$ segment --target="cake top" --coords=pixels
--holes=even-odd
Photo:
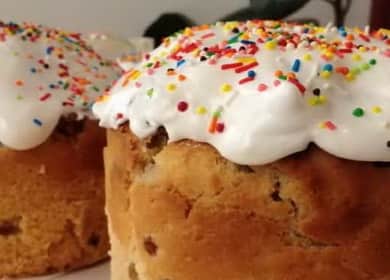
[[[120,68],[110,61],[104,59],[90,48],[81,38],[81,34],[71,33],[38,25],[26,23],[20,24],[0,22],[0,58],[2,67],[0,67],[0,94],[1,98],[0,107],[0,143],[12,149],[21,150],[29,149],[43,143],[54,130],[61,116],[74,113],[80,118],[87,116],[92,118],[91,106],[98,96],[104,93],[121,74]]]
[[[162,45],[145,57],[143,62],[120,79],[109,94],[95,104],[94,111],[104,127],[115,128],[129,120],[130,128],[138,137],[143,138],[153,134],[160,127],[165,127],[171,141],[190,139],[211,144],[227,159],[240,164],[266,164],[303,150],[312,142],[333,155],[344,158],[363,161],[390,161],[390,30],[375,31],[327,26],[299,25],[276,21],[265,21],[255,20],[244,22],[229,22],[188,28],[166,39]]]

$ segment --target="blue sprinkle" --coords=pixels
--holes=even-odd
[[[37,72],[36,68],[32,68],[29,70],[33,73],[36,73]]]
[[[183,60],[178,61],[176,66],[179,67],[185,63],[186,62],[183,58]]]
[[[56,87],[56,85],[52,84],[51,84],[48,86],[52,89],[55,89]]]
[[[33,121],[34,124],[38,126],[42,126],[43,122],[42,124],[42,121],[36,118],[34,118]]]
[[[326,64],[323,66],[323,70],[326,71],[332,72],[333,70],[333,65],[331,64]]]
[[[54,47],[51,46],[46,49],[46,53],[49,55],[53,52],[54,48]]]
[[[248,40],[241,40],[241,43],[247,45],[251,44],[255,44],[255,42]]]
[[[296,59],[293,64],[292,67],[292,71],[297,72],[299,72],[301,64],[301,61],[298,59]]]
[[[252,70],[250,71],[248,71],[247,75],[248,73],[248,77],[253,78],[256,76],[256,72]]]
[[[347,35],[347,33],[344,26],[340,26],[342,27],[339,27],[338,32],[339,30],[339,34],[343,37],[346,37]]]

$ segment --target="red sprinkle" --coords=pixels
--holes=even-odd
[[[254,77],[248,77],[241,79],[239,82],[239,84],[245,84],[246,83],[254,80]]]
[[[302,95],[304,95],[304,94],[306,90],[305,86],[302,84],[296,79],[290,78],[289,81],[290,82],[294,85],[295,85]]]
[[[339,49],[338,52],[343,53],[352,53],[352,49],[350,48],[346,48],[344,49]]]
[[[255,44],[251,44],[248,49],[249,49],[248,54],[253,55],[257,53],[259,49]]]
[[[341,74],[346,75],[349,73],[349,68],[347,67],[339,66],[341,67],[336,67],[336,72]]]
[[[279,86],[281,83],[279,80],[274,80],[274,82],[273,83],[275,87]]]
[[[117,113],[116,117],[117,121],[118,119],[122,119],[124,117],[122,113]]]
[[[242,66],[244,64],[240,62],[238,63],[225,64],[221,65],[221,69],[224,70],[226,70]]]
[[[189,107],[187,102],[183,101],[182,101],[178,103],[177,107],[178,111],[183,112],[187,111],[188,107]]]
[[[213,32],[205,34],[200,38],[204,39],[211,38],[209,37],[214,37],[215,35],[215,33],[211,33]]]
[[[198,47],[197,44],[193,43],[190,44],[185,47],[186,48],[181,49],[182,52],[188,53],[193,51]]]
[[[224,131],[225,127],[226,126],[222,123],[217,123],[215,130],[220,133],[222,133]]]
[[[370,38],[362,33],[361,34],[360,32],[359,37],[365,41],[366,42],[370,42]]]
[[[263,91],[267,90],[268,86],[267,85],[262,83],[263,84],[259,84],[258,89],[258,91],[262,92]]]
[[[252,63],[245,65],[241,67],[235,69],[236,74],[237,73],[241,73],[257,66],[258,66],[258,62],[252,62]]]
[[[45,94],[40,97],[40,101],[45,101],[50,98],[52,94],[51,93],[47,93]]]
[[[330,130],[336,130],[337,128],[337,127],[334,123],[330,121],[327,121],[323,124]]]

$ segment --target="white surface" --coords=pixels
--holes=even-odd
[[[90,268],[66,274],[57,274],[49,276],[43,277],[37,277],[21,279],[19,280],[75,280],[109,280],[109,263],[107,262]]]
[[[214,21],[233,11],[248,5],[249,0],[196,0],[161,0],[95,0],[91,1],[71,0],[64,1],[42,0],[14,0],[1,2],[0,16],[2,20],[32,21],[77,31],[92,32],[104,32],[124,37],[141,35],[149,23],[155,19],[160,13],[170,11],[183,13],[198,23],[206,23]],[[295,15],[301,17],[312,17],[320,19],[321,23],[325,24],[333,19],[333,13],[330,6],[323,0],[313,0],[307,6]],[[346,24],[363,26],[368,23],[370,0],[355,0]]]
[[[236,9],[248,5],[249,0],[196,0],[111,0],[70,0],[64,1],[42,0],[14,0],[12,1],[1,1],[0,18],[5,19],[24,20],[33,21],[65,28],[75,30],[95,32],[103,32],[125,37],[142,35],[143,32],[148,24],[159,16],[163,12],[181,12],[197,22],[212,22]]]

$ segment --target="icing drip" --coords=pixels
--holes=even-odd
[[[186,29],[182,32],[166,39],[161,46],[145,57],[144,61],[121,78],[111,92],[94,105],[94,111],[103,127],[115,128],[129,120],[131,130],[140,138],[149,136],[162,126],[167,130],[170,141],[190,139],[211,144],[226,158],[240,164],[265,164],[303,150],[312,142],[335,156],[362,161],[390,161],[390,31],[382,30],[370,33],[357,29],[296,25],[274,21],[261,21],[219,23]]]
[[[103,59],[84,43],[78,34],[26,23],[22,24],[0,22],[0,56],[3,67],[0,68],[0,94],[2,98],[0,105],[0,142],[11,149],[22,150],[33,148],[41,144],[48,138],[55,128],[61,116],[75,112],[80,118],[86,117],[93,117],[90,110],[92,104],[98,96],[104,93],[121,73],[120,69],[111,62]]]

